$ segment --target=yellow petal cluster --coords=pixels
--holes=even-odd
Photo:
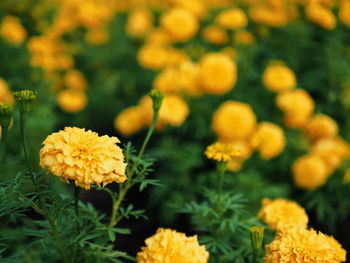
[[[53,174],[57,176],[62,180],[68,183],[71,180],[75,182],[75,185],[86,189],[90,189],[91,184],[102,185],[104,186],[110,183],[115,182],[120,183],[124,182],[127,178],[125,174],[126,164],[124,161],[124,156],[121,148],[116,144],[120,142],[116,137],[100,136],[96,133],[91,131],[74,127],[66,127],[65,129],[50,135],[44,140],[43,145],[40,151],[40,166],[45,169],[49,170]]]
[[[322,27],[328,30],[332,30],[335,28],[336,24],[336,18],[332,11],[330,10],[326,7],[318,3],[312,3],[306,7],[306,15],[308,19]]]
[[[228,42],[228,35],[225,30],[218,26],[213,25],[205,27],[202,33],[203,38],[210,43],[217,45],[222,45]]]
[[[258,125],[256,130],[252,136],[251,143],[253,148],[257,149],[259,151],[262,158],[267,160],[277,156],[283,151],[286,144],[286,141],[283,130],[282,128],[275,124],[266,122],[263,122]]]
[[[87,101],[87,97],[85,93],[83,91],[79,90],[70,89],[66,89],[58,93],[57,97],[57,102],[60,107],[61,108],[65,111],[69,113],[77,113],[81,111],[86,107]]]
[[[255,41],[255,39],[254,35],[250,32],[246,30],[239,30],[234,33],[234,42],[238,44],[248,45],[252,45]]]
[[[207,158],[212,159],[219,162],[229,162],[233,160],[234,160],[241,155],[239,151],[235,146],[234,144],[218,142],[215,143],[211,145],[209,145],[206,149],[205,154]]]
[[[253,132],[256,126],[256,117],[251,107],[247,104],[234,101],[226,101],[218,108],[214,114],[212,122],[212,130],[216,133],[220,140],[230,142],[236,140],[244,139],[248,138]]]
[[[276,231],[280,231],[285,229],[298,228],[306,228],[309,220],[304,208],[298,205],[296,202],[287,200],[282,198],[278,198],[274,200],[271,200],[265,197],[262,201],[262,207],[257,216],[272,229]]]
[[[171,263],[175,262],[182,263],[208,263],[209,254],[206,250],[204,245],[199,245],[198,240],[196,236],[187,237],[184,233],[180,233],[170,229],[159,228],[156,233],[156,234],[150,237],[145,240],[146,246],[141,248],[142,251],[137,254],[137,263]]]
[[[236,172],[240,170],[242,168],[244,161],[250,158],[252,154],[253,150],[249,142],[245,140],[233,140],[235,141],[230,141],[230,143],[239,153],[239,157],[234,159],[229,162],[228,161],[227,169],[230,171]]]
[[[125,136],[129,136],[134,134],[140,130],[146,125],[144,115],[144,113],[141,107],[137,106],[133,106],[124,110],[116,117],[114,121],[114,125],[115,129]]]
[[[336,240],[331,236],[329,236],[311,229],[310,230],[303,228],[296,228],[298,229],[285,230],[278,233],[274,240],[270,244],[266,245],[266,253],[264,261],[266,263],[317,263],[338,263],[346,261],[346,252]]]
[[[248,21],[247,17],[243,10],[242,10],[238,8],[232,8],[223,11],[218,14],[215,21],[220,26],[229,29],[233,30],[244,27],[247,25]]]
[[[5,16],[1,24],[0,29],[0,35],[10,43],[17,45],[23,43],[27,35],[27,33],[23,26],[20,23],[19,19],[15,17],[11,16]]]
[[[7,103],[13,103],[14,101],[14,99],[12,93],[11,93],[7,84],[5,80],[1,78],[0,79],[0,104]]]
[[[80,71],[76,70],[70,70],[66,72],[66,73],[63,80],[65,86],[70,89],[80,90],[82,91],[86,89],[87,85],[86,81],[83,75]]]
[[[274,64],[269,66],[265,69],[265,70],[263,74],[263,82],[266,88],[272,91],[277,92],[281,92],[290,90],[296,87],[296,78],[294,72],[286,66],[282,64]]]
[[[233,88],[235,83],[237,79],[237,67],[235,62],[227,55],[223,53],[209,53],[201,58],[200,62],[200,66],[201,70],[200,75],[201,83],[205,92],[212,94],[223,94],[229,92]]]
[[[348,0],[342,0],[340,1],[339,12],[339,18],[343,23],[349,27],[350,27],[350,1]]]
[[[204,17],[207,11],[205,4],[205,2],[201,0],[190,0],[192,1],[184,0],[170,0],[177,6],[183,8],[189,11],[199,18],[200,18]]]
[[[144,37],[150,33],[153,27],[153,18],[152,14],[149,9],[145,8],[138,8],[136,9],[131,11],[128,17],[126,27],[126,32],[127,32],[129,36],[133,37],[140,38]]]
[[[305,132],[308,137],[313,141],[314,141],[325,138],[331,138],[336,136],[338,132],[338,126],[336,122],[330,117],[326,115],[322,114],[318,114],[318,115],[313,116],[309,121],[305,127]]]

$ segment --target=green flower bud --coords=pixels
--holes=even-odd
[[[255,226],[250,228],[250,232],[251,244],[254,251],[257,251],[261,248],[264,235],[264,228],[260,226]]]
[[[1,104],[0,107],[0,126],[5,129],[7,129],[10,125],[13,112],[13,106],[10,104]]]
[[[153,102],[153,108],[154,112],[158,112],[160,108],[164,97],[164,93],[161,91],[153,89],[149,92],[149,96],[150,96]]]
[[[24,91],[13,92],[14,98],[15,96],[16,101],[20,106],[20,111],[24,113],[27,113],[31,111],[32,109],[33,104],[37,97],[37,93],[36,91],[28,90],[22,90]]]

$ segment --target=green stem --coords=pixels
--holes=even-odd
[[[8,128],[3,128],[2,131],[2,133],[0,147],[0,169],[1,167],[4,156],[6,146],[7,142]]]
[[[24,152],[26,162],[29,172],[33,172],[30,161],[29,156],[28,146],[26,138],[26,113],[22,112],[20,112],[20,128],[22,144]]]
[[[144,152],[153,133],[156,126],[157,121],[158,119],[159,111],[157,111],[156,113],[155,111],[153,118],[152,123],[145,138],[139,153],[138,155],[138,159],[141,159]]]
[[[217,167],[219,174],[219,182],[218,189],[219,199],[221,202],[221,198],[223,190],[223,184],[225,173],[227,169],[227,163],[225,162],[220,162]]]
[[[75,211],[77,218],[77,231],[79,234],[80,230],[79,209],[78,205],[79,201],[79,197],[80,191],[81,189],[79,187],[75,186],[74,189],[74,203]]]
[[[252,261],[252,263],[257,263],[258,255],[258,251],[257,250],[253,250]]]

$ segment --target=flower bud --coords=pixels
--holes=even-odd
[[[27,113],[31,111],[32,109],[33,104],[37,97],[37,93],[36,91],[28,90],[22,90],[24,91],[13,92],[13,94],[15,98],[17,103],[19,103],[20,107],[20,111],[23,113]]]
[[[161,91],[153,89],[149,92],[149,96],[150,96],[153,102],[153,108],[154,112],[158,112],[160,108],[164,97],[164,93]]]
[[[251,244],[253,251],[257,251],[261,248],[264,235],[264,228],[260,226],[255,226],[250,228],[250,232]]]
[[[7,129],[10,125],[13,112],[13,106],[10,104],[1,104],[0,107],[0,126],[5,129]]]

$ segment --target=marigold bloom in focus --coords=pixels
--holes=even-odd
[[[309,4],[306,8],[306,16],[312,21],[322,27],[328,30],[332,30],[335,28],[336,24],[336,18],[332,11],[330,10],[326,7],[320,4]]]
[[[301,228],[298,228],[279,232],[275,238],[270,244],[266,245],[265,262],[268,263],[289,263],[293,262],[314,263],[314,262],[321,263],[338,263],[346,261],[346,252],[336,240],[332,237],[319,232],[318,233],[314,230],[309,230]]]
[[[2,37],[6,39],[10,43],[18,45],[22,43],[25,39],[27,35],[26,31],[20,23],[20,19],[10,16],[5,16],[2,22],[0,29],[0,33]]]
[[[225,30],[217,26],[212,25],[205,28],[204,29],[202,33],[203,38],[210,43],[217,45],[222,45],[228,42],[228,36]]]
[[[314,110],[314,102],[309,94],[305,90],[298,89],[289,91],[279,94],[276,98],[276,103],[279,108],[284,112],[284,120],[285,124],[291,127],[296,128],[300,128],[304,127],[309,120]]]
[[[318,140],[318,139],[335,137],[337,135],[338,131],[338,126],[336,122],[331,118],[328,116],[323,114],[319,114],[311,118],[311,119],[305,127],[305,132],[310,139],[314,141]]]
[[[263,74],[263,82],[266,88],[272,91],[277,92],[287,91],[292,89],[296,87],[296,78],[294,72],[283,64],[275,64],[268,66],[265,70]]]
[[[212,159],[219,162],[229,162],[240,156],[240,152],[237,149],[234,144],[225,143],[219,142],[209,145],[206,149],[205,154],[207,158]]]
[[[236,63],[227,55],[223,53],[209,53],[202,57],[200,61],[200,66],[201,70],[200,77],[201,81],[204,91],[205,91],[211,94],[215,94],[220,95],[229,92],[233,88],[237,78],[237,70]]]
[[[65,129],[50,135],[44,140],[43,145],[40,151],[40,165],[43,169],[47,169],[52,173],[67,183],[71,180],[75,181],[75,185],[86,189],[90,189],[91,184],[102,185],[104,186],[113,182],[122,183],[127,179],[125,175],[126,163],[124,163],[124,156],[121,148],[116,144],[120,142],[116,137],[100,136],[96,133],[91,131],[74,127],[66,127]]]
[[[278,198],[274,200],[271,200],[265,197],[262,201],[262,207],[257,216],[272,229],[278,231],[285,229],[296,228],[306,228],[309,220],[304,208],[298,205],[296,202],[287,200],[282,198]]]
[[[138,263],[163,263],[167,262],[171,263],[175,262],[182,263],[208,263],[209,254],[206,250],[205,246],[199,245],[198,241],[197,236],[187,237],[184,233],[180,233],[170,229],[159,228],[155,235],[145,240],[146,246],[141,248],[142,251],[137,253],[137,259]]]
[[[277,156],[282,152],[285,146],[286,142],[285,136],[282,128],[275,124],[266,122],[263,122],[258,125],[256,130],[252,136],[251,143],[253,148],[255,148],[259,151],[262,158],[267,160]]]
[[[126,27],[126,32],[127,32],[129,36],[140,38],[144,37],[151,32],[151,31],[153,27],[153,18],[152,14],[149,9],[143,8],[137,8],[139,9],[132,10],[128,17]]]
[[[221,26],[228,29],[232,29],[232,30],[244,27],[247,25],[248,21],[247,17],[243,10],[242,10],[238,8],[233,8],[222,11],[216,18],[216,23]]]
[[[313,154],[308,154],[298,158],[294,163],[292,168],[293,174],[294,182],[298,187],[306,189],[311,190],[315,189],[325,184],[327,180],[329,174],[325,163],[319,155]]]
[[[83,91],[77,90],[68,89],[61,91],[57,96],[57,102],[60,107],[65,111],[71,113],[77,113],[83,110],[85,107],[87,103],[87,99],[86,95]]]
[[[175,41],[179,41],[181,42],[186,41],[193,37],[197,33],[199,26],[197,19],[192,13],[185,9],[181,8],[173,8],[167,12],[162,16],[160,21],[162,28],[168,32],[172,36]]]
[[[114,123],[114,127],[121,133],[126,136],[129,136],[134,134],[144,127],[146,125],[144,115],[144,113],[141,107],[137,106],[133,106],[128,108],[124,110],[115,118]]]
[[[256,117],[252,109],[248,104],[232,101],[227,101],[220,106],[214,114],[212,124],[212,128],[219,138],[221,140],[225,142],[230,142],[235,140],[244,139],[248,138],[252,133],[256,126]]]

